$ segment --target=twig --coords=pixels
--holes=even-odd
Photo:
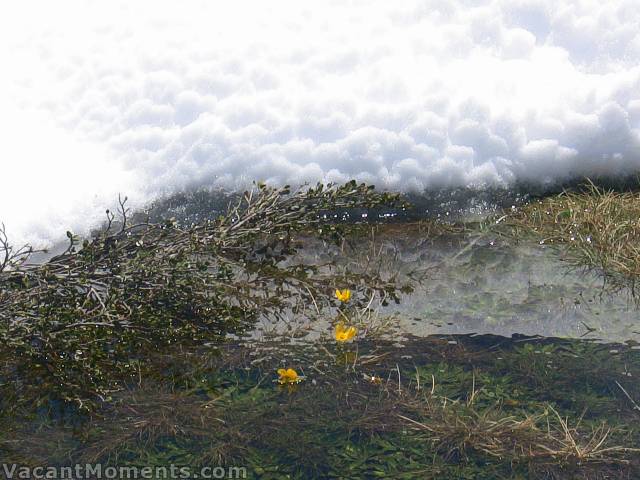
[[[632,404],[634,409],[640,411],[640,407],[633,399],[621,384],[617,381],[615,381],[615,382],[625,395]]]

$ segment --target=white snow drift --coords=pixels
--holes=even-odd
[[[95,221],[93,213],[111,205],[118,192],[125,192],[141,203],[163,193],[203,185],[240,188],[257,179],[275,183],[363,180],[387,189],[416,191],[452,186],[510,185],[517,181],[556,182],[580,175],[625,175],[640,168],[640,11],[635,0],[436,0],[240,1],[231,2],[192,1],[104,2],[83,0],[62,2],[12,0],[5,5],[0,23],[0,53],[4,75],[0,80],[2,151],[0,217],[18,239],[47,240],[68,226],[80,230]]]

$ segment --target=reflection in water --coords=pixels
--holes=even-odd
[[[303,256],[305,263],[330,264],[349,271],[360,271],[366,268],[380,268],[403,279],[412,273],[422,279],[411,294],[405,295],[399,305],[394,304],[378,309],[378,316],[392,318],[397,327],[393,335],[416,335],[482,333],[509,336],[516,334],[591,339],[609,342],[640,341],[640,325],[637,321],[637,307],[627,292],[614,293],[606,291],[602,277],[570,267],[553,247],[530,242],[515,242],[484,233],[449,234],[427,239],[417,225],[390,225],[379,228],[364,241],[338,248],[311,240]],[[298,325],[311,339],[328,328],[322,318],[310,325]],[[283,331],[276,325],[264,322],[260,327],[261,332]]]
[[[153,352],[144,360],[158,366],[159,377],[135,378],[94,416],[57,402],[44,403],[36,416],[0,412],[0,460],[28,465],[66,465],[85,462],[127,466],[208,465],[243,466],[251,478],[636,478],[640,477],[640,432],[635,427],[640,410],[640,326],[636,326],[637,308],[628,295],[607,293],[598,275],[568,269],[558,252],[547,246],[501,238],[475,225],[427,233],[425,223],[367,226],[360,238],[336,246],[306,238],[301,252],[282,262],[316,264],[319,274],[381,272],[383,277],[414,284],[399,304],[384,298],[365,298],[363,285],[337,284],[328,294],[337,303],[329,313],[309,304],[305,312],[286,311],[275,321],[262,320],[246,339],[231,338],[222,348],[178,346],[172,352]]]

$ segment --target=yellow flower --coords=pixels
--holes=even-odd
[[[338,289],[335,291],[335,295],[339,301],[347,303],[349,301],[351,297],[351,291],[348,289],[338,290]]]
[[[291,368],[287,369],[278,369],[277,372],[279,376],[278,382],[282,385],[289,384],[293,384],[297,383],[301,381],[301,377],[299,377],[297,373],[294,369]]]
[[[357,332],[356,327],[352,326],[347,327],[343,322],[339,322],[336,326],[335,333],[335,337],[338,342],[345,342],[350,340],[354,338]]]

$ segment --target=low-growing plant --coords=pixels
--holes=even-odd
[[[612,288],[616,290],[628,287],[633,294],[640,272],[640,194],[636,192],[618,192],[601,188],[590,182],[580,190],[562,192],[508,211],[492,219],[498,227],[497,231],[520,238],[533,236],[542,245],[556,246],[566,253],[566,261],[574,266],[601,273]]]
[[[397,299],[400,286],[394,281],[374,274],[341,273],[321,272],[313,265],[287,261],[298,251],[297,236],[312,233],[326,239],[339,240],[354,224],[327,221],[330,212],[406,207],[397,194],[377,193],[372,187],[353,181],[341,186],[318,186],[292,191],[289,187],[271,188],[261,184],[244,194],[223,216],[182,227],[173,219],[158,223],[145,220],[134,224],[125,199],[121,199],[118,213],[107,211],[106,227],[84,242],[68,231],[68,249],[41,265],[29,264],[32,247],[13,250],[2,231],[0,242],[0,346],[2,389],[18,390],[21,401],[42,403],[56,397],[89,409],[155,367],[146,360],[147,353],[222,342],[230,334],[241,335],[260,317],[276,317],[282,312],[313,304],[317,310],[332,305],[331,296],[337,283],[359,285],[365,294],[376,292],[387,298]]]

